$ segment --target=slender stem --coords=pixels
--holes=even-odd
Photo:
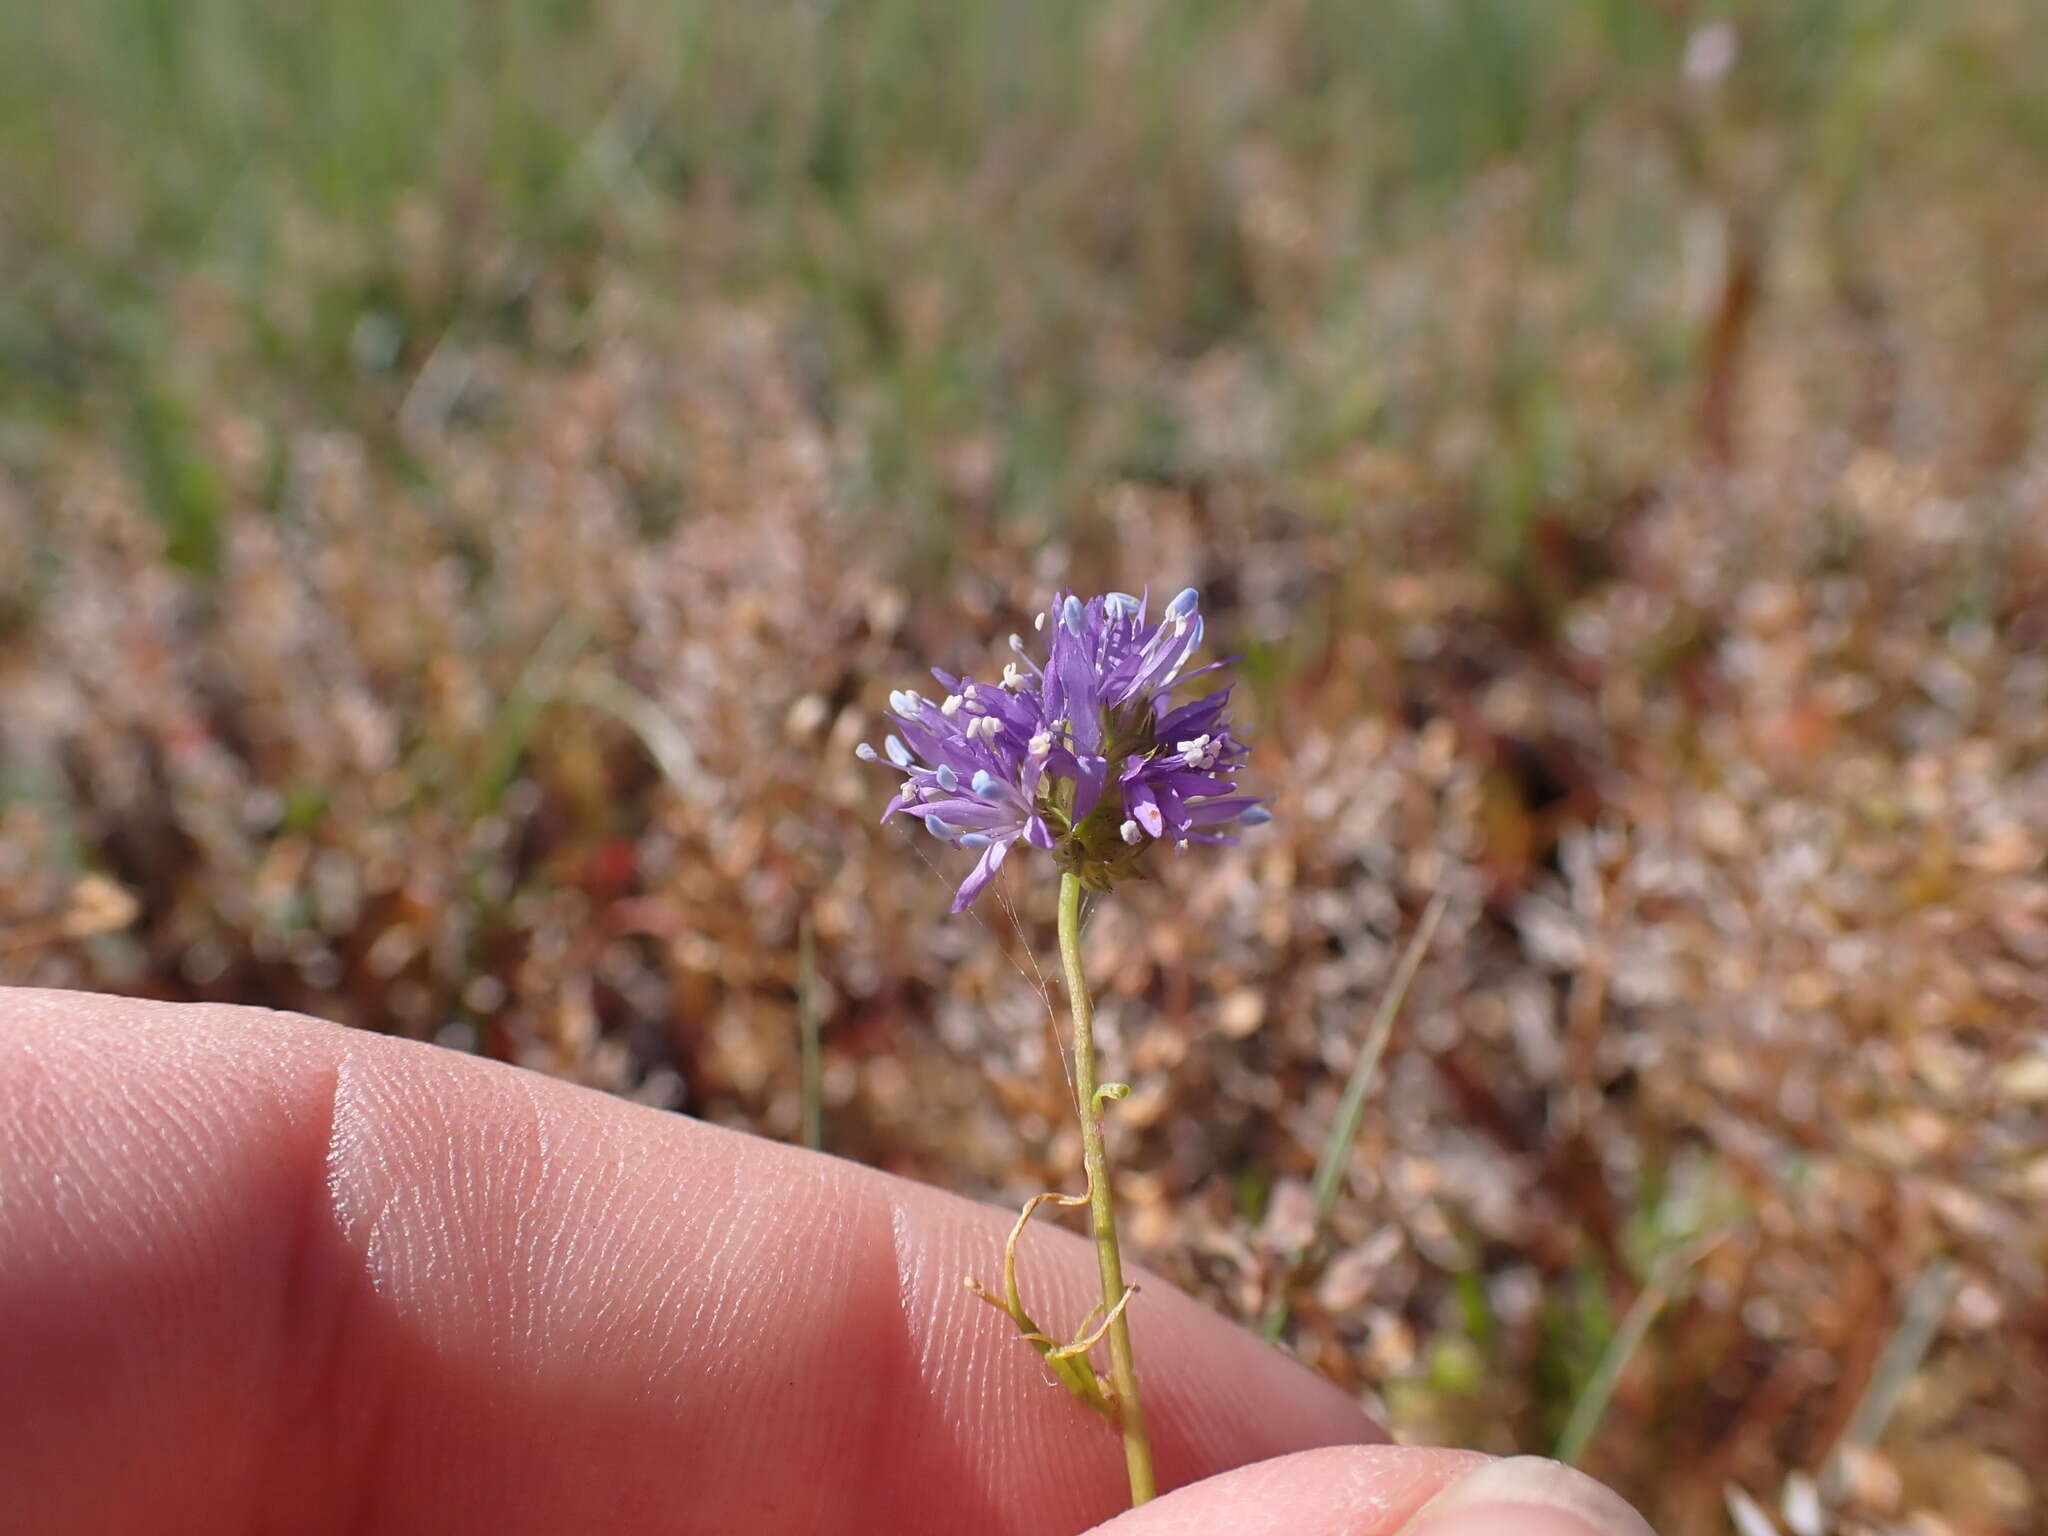
[[[1100,1110],[1096,1103],[1097,1075],[1092,1006],[1082,965],[1079,941],[1080,879],[1073,873],[1062,873],[1058,914],[1059,939],[1074,1027],[1075,1086],[1082,1127],[1085,1172],[1089,1191],[1092,1229],[1099,1262],[1104,1308],[1114,1308],[1125,1290]],[[1133,1505],[1144,1504],[1156,1495],[1156,1481],[1149,1440],[1144,1422],[1127,1319],[1121,1311],[1112,1315],[1108,1336],[1111,1360],[1111,1382],[1116,1394]]]
[[[1309,1244],[1322,1238],[1344,1184],[1344,1175],[1360,1128],[1366,1096],[1417,971],[1449,902],[1441,891],[1430,902],[1397,965],[1396,972],[1381,1001],[1348,1082],[1337,1115],[1326,1138],[1313,1181],[1314,1215]],[[1290,1316],[1289,1294],[1295,1274],[1308,1256],[1308,1244],[1289,1257],[1273,1289],[1275,1300],[1262,1321],[1262,1335],[1270,1342],[1279,1343]]]
[[[815,945],[810,919],[805,916],[799,925],[798,1000],[801,1054],[802,1144],[813,1151],[823,1148],[822,1066],[821,1022],[817,1005]]]

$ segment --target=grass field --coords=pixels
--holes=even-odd
[[[275,1005],[453,1043],[792,1140],[805,1124],[799,1012],[819,1017],[823,1139],[835,1151],[1006,1202],[1077,1176],[1039,977],[1052,927],[1050,883],[1016,879],[982,923],[942,918],[951,874],[876,819],[885,790],[850,754],[924,664],[981,669],[1053,586],[1203,586],[1279,820],[1235,851],[1176,863],[1097,914],[1089,938],[1108,1038],[1135,1090],[1119,1111],[1135,1246],[1148,1262],[1249,1323],[1287,1309],[1284,1342],[1412,1437],[1573,1455],[1677,1536],[1728,1529],[1731,1488],[1791,1533],[2048,1529],[2048,894],[2048,16],[2035,0],[1384,0],[896,0],[665,6],[646,0],[85,0],[0,7],[0,978]],[[1400,946],[1434,896],[1446,904],[1323,1230],[1308,1185]]]

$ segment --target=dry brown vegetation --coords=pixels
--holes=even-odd
[[[1288,1303],[1287,1344],[1414,1437],[1547,1452],[1609,1362],[1619,1373],[1581,1457],[1675,1536],[1726,1528],[1728,1489],[1748,1490],[1790,1532],[2042,1530],[2048,1397],[2048,476],[2043,41],[2025,6],[1975,5],[1873,38],[1837,14],[1823,91],[1797,67],[1820,43],[1737,6],[1736,60],[1717,74],[1706,9],[1658,5],[1654,48],[1592,5],[1484,110],[1431,117],[1369,71],[1356,101],[1327,59],[1328,8],[1281,3],[1176,26],[1121,5],[1015,64],[1072,77],[1058,107],[951,105],[974,132],[944,149],[855,129],[858,195],[809,165],[761,195],[737,160],[669,180],[633,80],[619,109],[639,148],[568,232],[528,221],[451,149],[446,182],[338,213],[273,190],[275,255],[254,283],[217,249],[141,273],[127,332],[89,303],[118,244],[52,185],[19,178],[78,245],[0,244],[42,310],[0,333],[22,400],[0,442],[0,972],[7,980],[274,1005],[458,1045],[778,1137],[799,1132],[799,931],[815,934],[829,1148],[995,1200],[1077,1183],[1078,1149],[1049,1032],[1050,881],[1017,868],[978,919],[945,919],[949,855],[874,823],[886,788],[850,751],[926,664],[981,669],[1053,586],[1202,586],[1217,642],[1244,655],[1242,709],[1278,819],[1235,849],[1167,861],[1094,914],[1088,939],[1109,1053],[1135,1090],[1116,1112],[1135,1248],[1152,1265],[1248,1322]],[[1306,1184],[1401,941],[1435,893],[1449,909],[1392,1041],[1328,1233],[1313,1232]],[[892,42],[861,34],[806,45],[875,97]],[[764,85],[763,134],[816,121]],[[1345,125],[1385,122],[1406,136],[1360,148]],[[628,6],[588,46],[618,50]]]

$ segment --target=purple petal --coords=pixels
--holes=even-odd
[[[1063,635],[1056,638],[1052,662],[1060,689],[1057,714],[1068,722],[1074,749],[1080,753],[1093,753],[1100,744],[1101,731],[1100,706],[1095,673],[1080,643]]]
[[[1014,815],[978,799],[957,797],[936,799],[917,805],[916,814],[928,818],[935,816],[950,824],[972,830],[986,830],[1012,820]]]
[[[1176,784],[1177,776],[1173,776],[1149,786],[1157,797],[1167,823],[1175,829],[1176,834],[1183,832],[1188,828],[1187,812]]]
[[[1213,721],[1226,708],[1232,689],[1227,688],[1174,710],[1158,722],[1156,730],[1160,739],[1169,743],[1202,734],[1217,734],[1211,729]]]
[[[1249,796],[1227,796],[1200,801],[1187,807],[1185,825],[1192,827],[1208,826],[1239,819],[1248,819],[1250,812],[1262,809],[1260,799]]]
[[[1127,794],[1126,805],[1132,816],[1142,828],[1155,838],[1164,834],[1164,820],[1159,803],[1152,789],[1147,785],[1141,782],[1131,787]]]
[[[1009,843],[996,841],[984,850],[976,864],[959,888],[950,910],[955,914],[965,911],[979,895],[1000,868],[1007,854]]]
[[[1076,794],[1071,816],[1077,822],[1091,812],[1099,800],[1107,774],[1107,760],[1100,756],[1080,756],[1062,753],[1061,757],[1064,762],[1073,764],[1069,775],[1076,783]]]

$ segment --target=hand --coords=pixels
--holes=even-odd
[[[1609,1492],[1550,1463],[1391,1447],[1341,1394],[1156,1280],[1131,1314],[1163,1486],[1192,1485],[1123,1516],[1119,1442],[1086,1408],[1042,1381],[1043,1365],[960,1284],[994,1265],[1010,1215],[848,1164],[700,1125],[490,1063],[275,1013],[18,990],[0,995],[0,1525],[26,1533],[163,1532],[1047,1533],[1273,1532],[1424,1536],[1647,1536],[1640,1520]],[[1045,1227],[1025,1245],[1025,1283],[1050,1317],[1078,1318],[1091,1302],[1092,1253],[1077,1238]]]

